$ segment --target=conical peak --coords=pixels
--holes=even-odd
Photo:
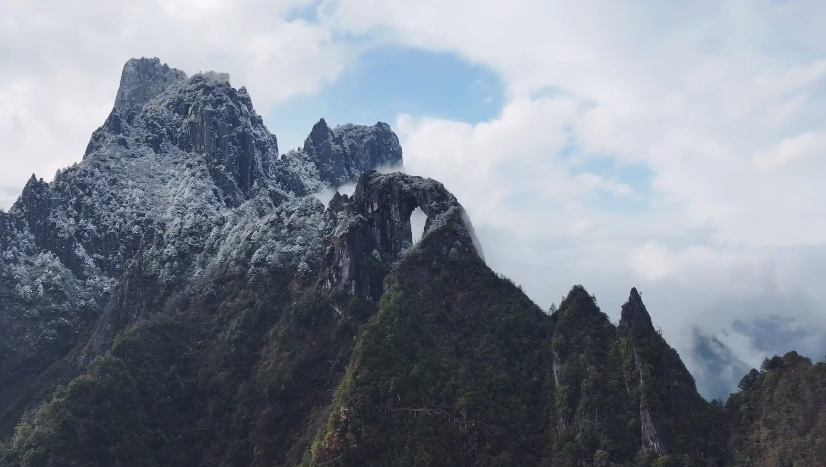
[[[33,173],[29,179],[24,187],[23,192],[41,191],[46,188],[50,185],[41,178],[39,178]]]
[[[569,317],[578,316],[605,316],[598,307],[595,297],[586,290],[584,286],[580,285],[574,285],[560,303],[558,308],[561,313]]]
[[[640,326],[647,329],[653,329],[652,320],[643,302],[641,297],[636,288],[632,288],[627,302],[622,305],[621,314],[621,319],[619,325],[620,330],[627,331],[636,326]]]
[[[321,118],[313,127],[308,137],[305,141],[305,151],[310,152],[314,146],[319,146],[330,137],[331,131],[324,118]]]
[[[568,294],[560,304],[560,308],[562,308],[563,304],[569,304],[573,303],[577,301],[583,301],[589,303],[595,303],[594,299],[582,285],[574,285],[570,290]]]

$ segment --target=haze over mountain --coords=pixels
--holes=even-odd
[[[92,134],[81,162],[58,172],[50,183],[32,175],[12,209],[0,216],[0,466],[90,465],[168,466],[213,465],[614,465],[655,467],[701,465],[806,465],[825,456],[823,389],[826,367],[791,352],[765,361],[740,380],[739,391],[724,403],[704,400],[679,354],[665,341],[636,287],[631,289],[616,326],[581,284],[545,312],[515,283],[487,267],[487,256],[461,201],[438,181],[393,171],[404,162],[398,138],[387,124],[330,126],[322,118],[312,127],[302,147],[282,154],[244,87],[233,88],[226,73],[185,74],[154,59],[140,58],[125,63],[113,109],[101,127]],[[418,210],[425,217],[422,236],[415,241],[410,218]],[[335,193],[323,204],[318,193],[353,183],[352,194]],[[706,337],[702,351],[721,355],[726,346]]]

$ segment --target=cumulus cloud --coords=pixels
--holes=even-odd
[[[755,159],[755,163],[759,169],[767,171],[774,171],[782,169],[794,164],[803,163],[810,159],[826,157],[826,133],[810,131],[794,137],[787,138],[780,142],[777,146],[770,149],[766,154],[758,155]]]
[[[819,24],[826,19],[826,6],[818,2],[728,1],[653,5],[649,2],[559,1],[462,1],[381,2],[377,0],[339,0],[326,2],[326,20],[343,32],[378,35],[402,45],[452,53],[500,72],[507,86],[508,102],[497,119],[476,125],[402,115],[397,120],[409,171],[441,180],[456,193],[473,218],[490,265],[521,283],[532,297],[546,307],[574,283],[583,283],[602,298],[603,309],[615,317],[632,284],[641,288],[657,322],[710,392],[729,387],[743,365],[757,365],[764,356],[796,347],[810,353],[820,352],[826,305],[820,286],[826,273],[797,252],[804,247],[822,262],[826,225],[818,200],[826,196],[823,129],[826,115],[826,34]],[[806,332],[787,334],[788,342],[757,345],[753,323],[773,322],[780,316]],[[626,181],[622,167],[647,168],[651,180]],[[588,169],[606,158],[614,165],[605,175]],[[703,356],[721,356],[709,367]],[[807,268],[813,276],[796,273]]]

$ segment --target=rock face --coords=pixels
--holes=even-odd
[[[640,410],[641,435],[642,441],[642,449],[649,450],[661,455],[667,454],[668,452],[662,439],[663,438],[656,420],[652,418],[649,410],[643,405]]]
[[[62,171],[49,184],[33,175],[9,213],[0,212],[0,351],[0,407],[11,407],[1,418],[22,409],[9,405],[6,395],[18,392],[87,337],[91,343],[77,360],[82,368],[89,359],[108,350],[116,330],[131,323],[146,308],[161,305],[138,284],[156,284],[164,290],[183,287],[198,270],[208,270],[216,259],[242,261],[251,269],[286,270],[315,263],[321,243],[323,206],[316,200],[303,198],[322,188],[356,182],[359,175],[377,166],[403,162],[398,139],[385,123],[371,127],[347,125],[321,133],[317,124],[308,140],[307,152],[279,155],[276,137],[267,130],[246,89],[231,87],[227,74],[208,72],[190,77],[155,58],[130,59],[124,66],[113,109],[102,126],[93,133],[82,161]],[[122,280],[138,259],[140,263],[127,280]],[[252,240],[250,235],[260,235],[261,243]],[[306,234],[295,238],[296,227]]]
[[[317,180],[316,189],[328,187],[338,187],[357,179],[368,168],[393,167],[402,164],[402,150],[397,137],[386,123],[380,122],[371,127],[348,124],[330,128],[322,118],[314,127],[305,141],[302,150],[288,152],[288,157],[299,160],[307,161],[312,164],[310,178]]]
[[[621,318],[618,327],[618,332],[631,344],[630,356],[633,360],[633,375],[626,374],[626,378],[633,378],[635,389],[632,397],[638,398],[641,445],[643,449],[652,451],[658,454],[668,454],[665,438],[656,414],[652,416],[649,400],[654,396],[646,388],[646,380],[653,376],[644,371],[643,363],[636,348],[645,343],[637,343],[642,335],[652,340],[654,332],[651,318],[636,288],[631,288],[628,301],[621,306]],[[632,330],[636,333],[631,338]],[[650,387],[652,381],[648,381]]]
[[[352,197],[336,194],[329,204],[328,215],[331,229],[325,257],[326,272],[323,285],[327,288],[339,288],[374,301],[381,297],[384,277],[393,261],[413,246],[410,217],[418,206],[427,216],[421,245],[429,245],[438,242],[437,248],[445,256],[471,253],[481,256],[472,237],[473,230],[462,207],[451,193],[435,180],[395,173],[384,175],[369,170],[360,178]],[[427,235],[434,229],[443,231],[437,236]]]
[[[134,116],[141,111],[145,104],[174,84],[186,81],[187,77],[184,72],[171,68],[165,64],[161,64],[158,58],[142,58],[138,59],[130,59],[124,66],[114,106],[115,110],[127,120],[131,122]]]
[[[630,294],[628,301],[621,307],[621,319],[619,325],[619,329],[625,333],[635,326],[639,326],[645,329],[653,329],[652,320],[636,288],[632,288]]]
[[[645,382],[642,365],[636,350],[632,349],[634,356],[636,370],[639,377],[639,385],[638,390],[640,391],[639,412],[639,416],[641,431],[642,449],[653,451],[659,454],[667,454],[668,450],[665,444],[665,439],[657,419],[651,415],[648,399],[649,395],[645,393]]]
[[[309,160],[285,156],[279,158],[276,138],[266,129],[245,88],[233,89],[226,80],[215,78],[216,73],[196,75],[189,79],[180,71],[161,64],[159,59],[130,59],[124,67],[115,106],[103,126],[93,133],[83,162],[60,173],[50,185],[32,176],[19,200],[8,214],[25,221],[38,249],[52,252],[79,277],[85,277],[85,267],[91,262],[108,276],[118,278],[141,244],[147,246],[146,231],[162,236],[169,226],[188,217],[211,217],[226,207],[236,207],[259,194],[269,196],[276,204],[291,197],[307,195],[322,187],[355,182],[362,172],[385,163],[401,163],[401,151],[396,137],[385,123],[370,127],[346,125],[335,133],[336,148],[324,155],[324,162],[313,160],[317,153],[311,151]],[[316,167],[326,164],[343,169],[315,177]]]
[[[187,80],[182,72],[157,65],[155,60],[143,60],[127,62],[115,107],[104,125],[93,136],[87,149],[87,155],[97,152],[106,152],[116,145],[126,150],[149,148],[156,154],[167,158],[179,151],[198,155],[219,190],[215,193],[226,206],[236,207],[261,191],[282,197],[288,193],[301,195],[308,194],[299,175],[291,172],[279,158],[276,138],[263,126],[263,120],[254,110],[250,97],[245,88],[235,89],[224,79],[218,79],[215,74],[198,74]]]

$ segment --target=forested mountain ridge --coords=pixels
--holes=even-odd
[[[232,88],[226,75],[210,72],[188,77],[154,59],[133,59],[126,63],[112,113],[92,137],[83,160],[46,183],[33,176],[14,207],[0,218],[0,466],[400,466],[404,465],[669,466],[822,465],[824,367],[793,354],[772,359],[745,377],[738,392],[724,404],[704,401],[676,351],[658,333],[637,289],[632,289],[615,326],[583,286],[574,286],[556,310],[542,311],[515,284],[488,268],[468,216],[455,196],[435,180],[371,169],[402,164],[402,148],[388,125],[329,127],[323,119],[314,126],[302,148],[279,155],[277,141],[254,110],[247,90]],[[311,194],[357,181],[353,195],[335,194],[326,207]],[[413,244],[410,217],[417,207],[428,217],[422,239]]]

